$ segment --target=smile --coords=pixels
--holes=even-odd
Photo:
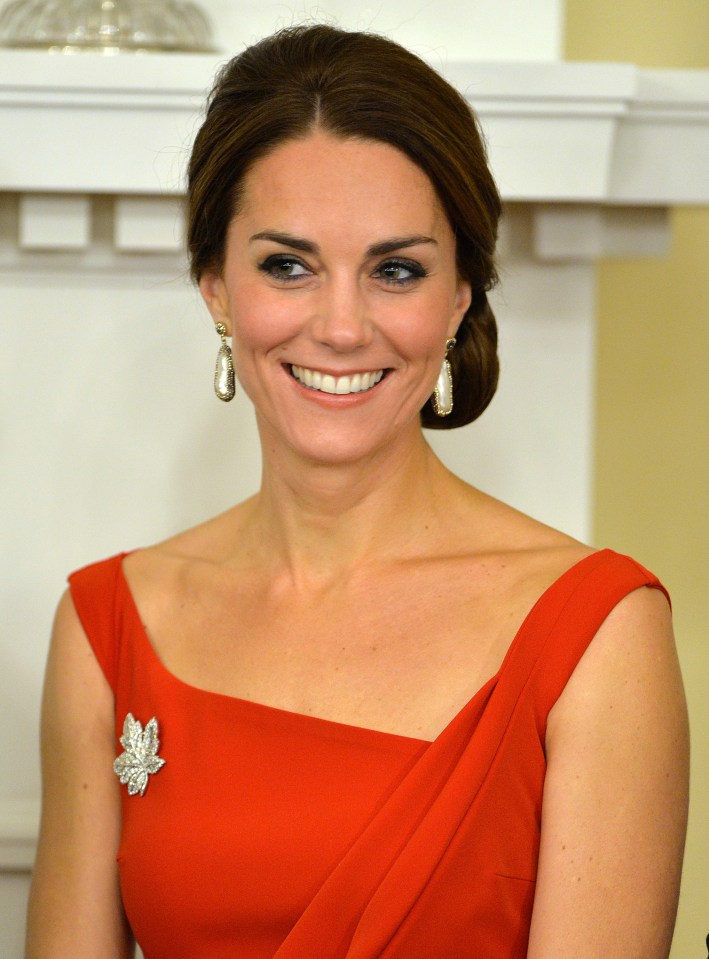
[[[300,383],[310,389],[330,394],[343,395],[365,392],[373,388],[382,378],[385,370],[358,373],[338,377],[291,364],[290,369],[293,376]]]

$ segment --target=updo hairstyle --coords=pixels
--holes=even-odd
[[[487,163],[485,149],[474,114],[464,98],[420,58],[383,36],[343,31],[326,25],[288,27],[246,49],[221,68],[208,101],[206,117],[194,143],[188,170],[188,246],[192,277],[197,283],[205,272],[223,270],[228,225],[239,209],[244,177],[248,170],[282,143],[306,137],[316,127],[343,138],[369,139],[395,146],[425,172],[433,184],[455,234],[458,273],[471,284],[472,302],[456,333],[457,345],[449,354],[454,382],[454,409],[448,417],[437,417],[428,399],[421,412],[424,427],[449,428],[465,425],[479,416],[491,401],[498,380],[497,328],[486,294],[497,281],[494,254],[501,201]]]

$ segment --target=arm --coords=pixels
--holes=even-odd
[[[120,831],[120,795],[112,764],[115,754],[112,692],[93,654],[68,593],[59,603],[46,671],[42,711],[42,756],[43,792],[39,846],[33,874],[28,917],[27,959],[123,959],[133,954],[132,941],[121,903],[116,860]]]
[[[606,619],[550,714],[547,732],[548,767],[544,793],[539,871],[527,959],[665,959],[669,955],[678,896],[688,803],[688,728],[685,701],[666,600],[658,590],[642,588],[628,595]]]

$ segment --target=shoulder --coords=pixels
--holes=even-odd
[[[689,736],[686,706],[667,599],[660,590],[640,586],[621,597],[604,619],[549,715],[546,740],[547,771],[545,783],[539,872],[529,955],[536,958],[569,955],[621,957],[630,954],[667,957],[676,907],[687,813]],[[598,914],[604,914],[604,924],[597,924]]]
[[[91,743],[97,745],[97,750],[110,752],[113,744],[113,694],[108,680],[76,610],[71,594],[67,589],[59,602],[54,622],[46,667],[42,707],[42,736],[43,766],[60,769],[63,764],[73,764],[77,759],[72,743]]]
[[[105,685],[105,679],[101,676],[88,636],[88,632],[77,610],[77,604],[70,590],[66,589],[58,604],[53,625],[49,656],[49,672],[56,672],[56,679],[60,682],[67,677],[76,677],[81,674],[84,678],[93,678],[102,689]]]
[[[569,593],[576,592],[576,607],[580,617],[589,617],[591,639],[550,714],[547,730],[547,744],[562,740],[575,725],[589,721],[589,709],[596,712],[596,721],[607,720],[611,712],[619,719],[622,712],[640,709],[658,712],[673,702],[680,724],[685,702],[673,630],[669,598],[661,583],[654,575],[630,557],[606,549],[589,553],[587,562],[580,562],[567,573]]]
[[[550,717],[549,732],[551,736],[558,732],[561,724],[571,721],[590,708],[602,710],[622,701],[632,708],[660,712],[672,701],[683,704],[682,686],[668,600],[662,589],[648,587],[660,584],[650,581],[629,589],[611,608],[580,661]]]
[[[128,956],[130,938],[123,919],[115,865],[120,835],[120,798],[112,768],[115,744],[112,692],[88,641],[71,596],[66,590],[57,608],[44,683],[41,724],[42,780],[42,808],[39,841],[32,879],[27,932],[28,955],[73,954]]]
[[[546,743],[550,766],[569,769],[582,768],[589,760],[622,783],[634,777],[648,775],[653,764],[660,764],[656,772],[660,777],[663,766],[680,778],[688,762],[688,719],[682,679],[673,631],[669,604],[662,590],[641,585],[625,594],[608,613],[579,662],[549,716]]]

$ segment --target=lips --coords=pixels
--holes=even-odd
[[[309,389],[335,395],[346,395],[365,392],[373,388],[382,378],[385,370],[379,370],[364,372],[358,372],[350,375],[336,376],[300,366],[291,365],[290,369],[293,376],[296,380]]]

